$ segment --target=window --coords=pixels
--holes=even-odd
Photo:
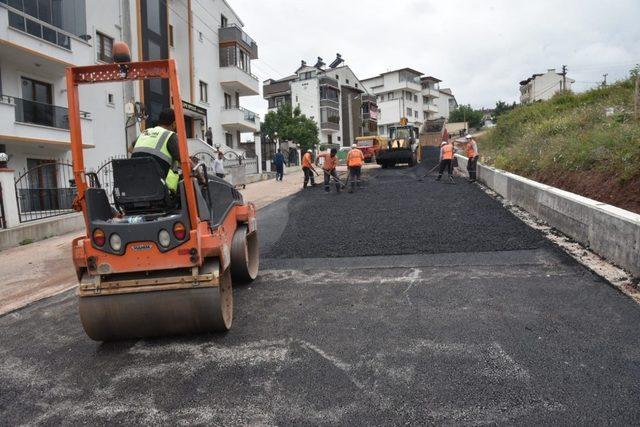
[[[413,114],[412,110],[411,108],[407,108],[407,117],[411,117]]]
[[[96,35],[97,59],[99,61],[109,63],[113,63],[113,53],[112,51],[114,39],[97,31]]]
[[[336,75],[335,78],[337,80],[339,80],[339,75]]]
[[[358,83],[357,84],[356,82],[355,87],[358,88]]]
[[[208,86],[206,82],[200,81],[199,86],[200,84],[200,101],[203,102],[207,103],[208,101]]]
[[[394,98],[394,92],[390,92],[388,95],[388,100],[393,100]]]
[[[225,16],[221,14],[221,27],[224,28],[228,26],[228,20]]]
[[[350,83],[348,78],[347,80],[346,78],[346,84],[349,84]]]
[[[232,134],[228,133],[225,133],[225,143],[228,147],[232,147],[233,145],[233,138]]]
[[[418,100],[418,96],[416,95],[414,95],[414,102],[416,102],[417,104]]]
[[[200,42],[203,42],[204,38],[204,37],[203,33],[199,31],[198,33],[198,37]]]
[[[168,36],[169,40],[169,45],[170,47],[174,47],[174,30],[172,25],[169,25],[169,32]]]
[[[107,104],[110,106],[114,106],[115,104],[115,98],[113,93],[107,93]]]
[[[417,120],[418,116],[418,111],[416,111],[418,110],[414,111],[414,116]]]
[[[225,106],[226,109],[230,109],[232,106],[232,100],[231,95],[230,95],[226,93],[224,94]],[[278,101],[278,99],[276,99],[276,106],[279,106]]]
[[[409,92],[405,92],[405,99],[411,101],[412,99],[412,94]]]

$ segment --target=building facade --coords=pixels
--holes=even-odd
[[[438,110],[438,117],[442,118],[449,119],[451,112],[458,108],[458,104],[456,99],[451,89],[449,88],[445,88],[443,89],[439,89],[439,93],[437,98],[435,100]]]
[[[547,100],[551,98],[557,93],[566,90],[571,90],[572,84],[576,82],[561,73],[559,73],[554,69],[549,69],[545,74],[534,74],[529,78],[520,82],[520,101],[524,104],[543,100]]]
[[[257,44],[244,31],[242,22],[225,0],[111,0],[108,8],[99,2],[82,0],[0,0],[0,151],[10,155],[9,167],[18,170],[53,162],[68,162],[71,158],[65,75],[65,67],[113,62],[112,49],[114,41],[123,40],[131,47],[132,61],[175,58],[179,72],[181,94],[190,144],[200,150],[211,149],[202,141],[206,127],[212,127],[214,144],[239,147],[242,132],[259,132],[260,117],[241,107],[242,97],[259,95],[259,81],[251,72],[251,61],[259,56]],[[160,111],[170,106],[168,83],[155,80],[138,83],[88,85],[80,89],[80,104],[83,142],[87,169],[96,169],[107,158],[124,155],[142,127],[154,124]],[[148,119],[136,122],[125,105],[141,104]],[[45,176],[44,181],[56,180]]]
[[[361,81],[365,89],[376,97],[378,105],[378,134],[387,136],[390,126],[399,124],[401,119],[406,117],[410,123],[419,128],[421,127],[424,121],[424,108],[423,89],[421,79],[423,73],[409,68],[392,71]]]
[[[263,93],[271,112],[287,102],[294,109],[299,108],[301,113],[312,119],[318,124],[320,140],[322,144],[337,144],[348,147],[357,137],[375,134],[377,129],[378,109],[375,97],[365,90],[362,83],[348,66],[344,65],[341,56],[337,55],[336,60],[327,67],[320,57],[312,67],[303,61],[294,74],[279,80],[268,79],[264,82]]]

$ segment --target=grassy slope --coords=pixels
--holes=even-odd
[[[480,146],[484,162],[491,165],[637,212],[640,207],[640,125],[634,118],[633,99],[634,85],[629,79],[606,88],[597,89],[578,95],[570,93],[559,94],[549,101],[519,107],[499,119],[497,127],[491,130],[481,137]],[[613,107],[613,115],[607,115],[606,111]]]

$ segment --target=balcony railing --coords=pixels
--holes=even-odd
[[[32,101],[26,100],[19,98],[0,94],[0,102],[13,105],[15,106],[15,120],[16,122],[33,124],[43,126],[62,129],[69,130],[69,117],[68,108]],[[82,111],[80,113],[81,118],[90,119],[90,113]]]
[[[338,100],[328,99],[320,99],[320,107],[329,107],[337,109],[339,108],[339,102]]]
[[[248,71],[236,65],[221,65],[221,68],[225,68],[236,69],[242,72],[253,79],[257,81],[259,81],[259,78],[255,75]]]
[[[234,110],[239,111],[243,113],[243,118],[244,120],[255,124],[256,120],[257,119],[261,119],[259,115],[253,112],[242,107],[238,107],[232,106],[228,107],[226,106],[221,108],[224,111],[232,111]]]
[[[321,130],[333,130],[337,131],[340,130],[340,124],[335,122],[327,121],[323,121],[320,126]]]
[[[219,43],[231,42],[235,42],[243,45],[250,51],[251,55],[250,54],[251,59],[258,59],[258,48],[257,43],[242,30],[239,26],[234,25],[230,25],[226,27],[221,27],[218,32],[219,36]]]

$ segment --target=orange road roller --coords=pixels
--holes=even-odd
[[[78,294],[80,319],[86,333],[92,340],[103,341],[222,332],[231,329],[233,317],[233,300],[232,281],[246,283],[254,280],[258,275],[259,263],[256,210],[253,204],[244,202],[240,193],[223,179],[207,176],[206,166],[200,164],[194,167],[189,156],[185,126],[175,60],[131,62],[127,51],[115,64],[68,68],[66,72],[71,140],[75,183],[77,190],[74,208],[83,213],[87,234],[72,241],[73,260],[79,281]],[[145,80],[164,79],[169,81],[170,95],[175,112],[180,161],[173,169],[180,173],[177,191],[170,191],[158,163],[150,157],[136,157],[111,161],[112,179],[109,186],[99,182],[98,175],[85,172],[79,108],[78,87],[82,85]]]

